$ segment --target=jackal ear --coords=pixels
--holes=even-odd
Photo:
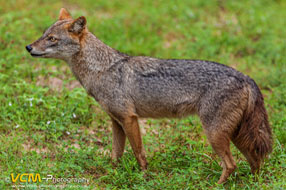
[[[59,20],[71,19],[72,17],[71,16],[65,8],[61,8],[59,16]]]
[[[86,25],[86,18],[83,16],[80,17],[73,21],[69,27],[69,32],[72,32],[76,34],[79,34],[85,29]]]

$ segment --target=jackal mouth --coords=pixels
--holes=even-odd
[[[45,55],[47,53],[31,53],[31,56],[36,57]]]

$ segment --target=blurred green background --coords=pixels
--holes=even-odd
[[[40,173],[42,177],[51,174],[55,177],[76,177],[90,179],[88,183],[75,188],[76,183],[59,183],[67,189],[203,189],[211,188],[216,189],[286,189],[286,155],[285,151],[286,135],[286,10],[286,1],[280,0],[235,1],[217,0],[204,1],[200,0],[184,1],[142,0],[138,1],[122,0],[87,0],[43,1],[14,0],[8,1],[0,0],[0,184],[0,189],[11,189],[13,183],[9,179],[10,173]],[[32,58],[25,50],[25,46],[39,38],[44,30],[56,21],[61,7],[66,7],[73,17],[86,16],[89,30],[105,43],[118,50],[131,55],[144,55],[162,58],[197,59],[216,61],[230,66],[252,77],[262,90],[274,135],[274,150],[256,178],[250,174],[250,169],[244,157],[233,146],[232,148],[238,167],[235,173],[225,185],[215,185],[221,173],[218,159],[212,151],[204,135],[198,118],[194,116],[179,120],[140,120],[149,167],[145,174],[140,171],[129,145],[126,148],[126,152],[117,167],[112,164],[110,159],[111,143],[111,122],[95,101],[89,97],[76,81],[66,63],[57,60]],[[55,188],[53,184],[44,181],[36,185],[52,185],[48,188]]]

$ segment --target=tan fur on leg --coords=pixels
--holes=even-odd
[[[145,155],[145,151],[143,145],[138,122],[138,118],[135,116],[129,116],[124,118],[124,123],[123,128],[127,137],[128,137],[130,143],[136,158],[142,170],[148,169],[147,168],[147,163]]]
[[[125,133],[124,133],[123,129],[119,123],[116,120],[112,119],[112,132],[113,136],[112,149],[112,159],[115,160],[119,159],[123,154],[125,145],[126,137]]]
[[[218,184],[224,183],[230,175],[236,168],[237,167],[235,162],[230,151],[230,140],[227,134],[223,132],[217,133],[219,132],[211,132],[213,133],[208,132],[207,135],[208,139],[212,146],[214,150],[222,160],[222,163],[223,171],[220,178],[218,182]]]

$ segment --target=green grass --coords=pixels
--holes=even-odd
[[[286,35],[285,31],[286,21],[286,2],[281,0],[233,1],[204,1],[200,0],[184,1],[143,0],[139,1],[121,0],[112,0],[58,1],[0,0],[0,184],[0,189],[12,189],[12,182],[6,179],[13,173],[40,173],[42,178],[50,173],[55,177],[69,178],[73,177],[89,179],[87,189],[221,189],[282,189],[286,188],[286,66]],[[81,88],[71,88],[75,80],[65,62],[48,59],[35,59],[28,54],[24,47],[41,36],[43,30],[55,22],[61,7],[67,7],[74,17],[83,15],[87,17],[88,27],[97,37],[110,46],[131,55],[145,55],[163,58],[182,58],[211,60],[231,66],[252,77],[262,90],[274,135],[274,150],[263,166],[260,174],[255,177],[250,174],[250,169],[244,157],[232,145],[232,152],[237,162],[238,168],[225,185],[217,185],[221,170],[218,159],[212,151],[204,135],[198,118],[194,116],[180,120],[143,120],[141,126],[145,130],[143,139],[149,165],[148,170],[144,173],[140,171],[128,143],[123,157],[117,167],[112,164],[110,159],[111,143],[111,123],[108,117],[94,100]],[[85,189],[85,187],[72,187],[75,183],[68,183],[66,189]],[[37,185],[50,185],[50,189],[56,188],[52,183],[42,182]]]

